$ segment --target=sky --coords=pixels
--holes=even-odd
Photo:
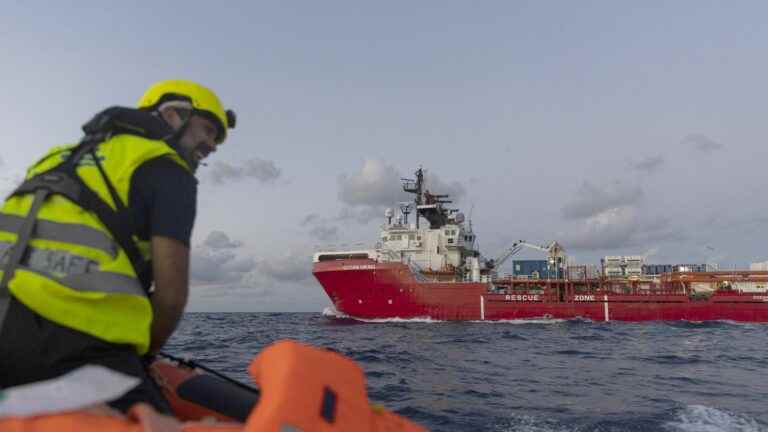
[[[604,255],[646,255],[649,263],[718,263],[722,268],[747,267],[750,262],[768,260],[765,234],[768,224],[765,103],[768,90],[768,27],[764,25],[768,3],[756,1],[615,2],[611,1],[420,1],[357,2],[332,1],[180,2],[11,1],[4,3],[0,24],[0,190],[7,194],[29,165],[49,147],[78,140],[81,125],[99,110],[112,105],[132,106],[151,82],[175,78],[192,79],[212,88],[238,115],[238,128],[198,172],[200,182],[196,226],[193,232],[190,311],[321,311],[331,304],[311,274],[311,255],[319,248],[375,244],[385,209],[409,197],[400,191],[399,179],[424,166],[430,191],[453,194],[456,205],[470,218],[485,256],[497,257],[518,238],[542,245],[556,239],[578,263],[597,264]],[[519,258],[543,258],[533,250]]]

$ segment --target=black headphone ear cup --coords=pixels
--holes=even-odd
[[[227,128],[231,129],[235,129],[237,121],[237,117],[234,111],[232,110],[226,110],[227,126]]]

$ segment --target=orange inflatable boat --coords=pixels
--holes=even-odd
[[[40,431],[77,432],[117,431],[122,432],[203,432],[207,431],[280,432],[336,431],[365,432],[425,431],[425,429],[368,401],[363,370],[350,359],[331,351],[313,347],[293,341],[285,340],[273,344],[261,352],[249,366],[249,371],[259,390],[207,372],[194,364],[171,358],[160,358],[150,366],[150,371],[173,407],[176,418],[159,414],[147,404],[136,404],[125,416],[101,404],[65,412],[18,416],[0,416],[0,432],[36,432]]]

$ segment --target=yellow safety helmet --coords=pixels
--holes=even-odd
[[[213,121],[218,127],[217,142],[221,143],[226,139],[227,129],[235,128],[236,120],[235,113],[231,110],[225,110],[217,95],[208,88],[194,82],[185,80],[164,80],[156,83],[149,87],[138,102],[137,107],[144,109],[158,108],[160,104],[168,101],[183,100],[190,102],[194,113],[207,117]]]

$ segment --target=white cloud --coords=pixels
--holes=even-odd
[[[655,155],[649,156],[636,161],[630,161],[629,166],[634,170],[650,174],[658,171],[665,163],[665,158],[661,155]]]
[[[619,182],[614,182],[606,186],[597,186],[585,181],[573,200],[561,209],[564,218],[573,222],[573,228],[562,235],[563,244],[569,249],[596,250],[605,250],[643,247],[651,253],[657,243],[680,240],[686,237],[682,232],[676,231],[668,219],[648,214],[643,208],[643,190],[638,186],[627,185]]]
[[[638,220],[637,211],[630,207],[619,207],[604,210],[587,218],[579,224],[580,226],[568,237],[564,238],[563,242],[567,247],[577,249],[611,249],[632,246],[632,237],[635,231]]]
[[[389,207],[395,207],[402,202],[413,202],[414,195],[403,191],[401,180],[404,176],[394,167],[380,160],[366,160],[360,171],[351,176],[342,174],[338,178],[339,189],[338,196],[340,201],[347,205],[341,209],[337,217],[337,221],[347,221],[352,220],[364,225],[373,220],[383,218],[384,210]],[[434,194],[447,194],[451,196],[447,199],[457,202],[466,194],[465,188],[457,181],[445,182],[439,176],[425,171],[425,181],[424,190]]]
[[[312,257],[304,251],[293,251],[289,253],[281,256],[268,257],[257,262],[257,276],[276,282],[297,282],[310,280],[312,277],[311,271],[312,263]]]
[[[466,195],[466,190],[462,184],[456,181],[448,182],[443,181],[440,177],[425,170],[425,190],[428,190],[432,194],[447,194],[450,196],[446,199],[452,200],[454,203],[459,201]]]
[[[309,234],[314,238],[318,240],[326,242],[338,240],[339,236],[339,228],[335,226],[317,226],[310,229]]]
[[[312,282],[311,267],[311,256],[304,251],[295,251],[284,255],[268,256],[258,259],[245,253],[239,248],[242,242],[232,240],[224,232],[214,231],[209,235],[204,243],[191,250],[191,277],[194,288],[193,295],[196,299],[208,300],[241,298],[245,301],[260,299],[267,304],[271,302],[283,304],[286,289],[292,292],[291,297],[301,299],[301,293],[320,288]],[[322,296],[314,291],[309,295],[317,301],[322,300]]]
[[[190,275],[193,284],[231,284],[240,282],[246,274],[256,268],[256,263],[252,257],[238,255],[236,250],[242,246],[242,242],[233,240],[225,233],[221,231],[212,231],[207,237],[203,244],[193,248],[190,253]]]
[[[392,166],[380,160],[366,160],[359,172],[351,176],[342,174],[338,178],[339,189],[338,196],[343,203],[354,206],[388,206],[400,201],[410,200],[410,195],[402,190],[400,173]]]
[[[343,207],[340,211],[337,217],[338,221],[344,222],[345,221],[355,221],[361,224],[365,224],[373,220],[379,219],[383,221],[385,210],[385,206],[370,206],[368,207]]]
[[[211,172],[213,183],[218,185],[231,181],[240,181],[248,179],[255,179],[263,183],[273,182],[281,176],[281,170],[276,166],[274,161],[265,160],[258,158],[253,158],[237,164],[232,164],[221,161],[214,162]]]
[[[308,235],[317,240],[324,242],[329,242],[338,240],[339,236],[339,227],[334,225],[335,222],[326,218],[322,217],[316,213],[310,213],[301,220],[300,225],[308,228]]]
[[[255,268],[256,264],[252,257],[240,257],[232,251],[226,250],[216,250],[204,247],[193,248],[191,252],[190,274],[193,283],[208,284],[226,284],[237,283],[241,281],[244,275]]]
[[[571,220],[589,218],[600,215],[610,210],[625,206],[633,206],[639,203],[643,197],[643,192],[641,188],[637,186],[631,186],[616,182],[604,187],[598,187],[585,180],[573,200],[562,208],[562,213],[565,218]]]
[[[685,144],[691,145],[693,149],[703,154],[711,153],[724,148],[724,145],[714,140],[703,134],[691,134],[682,139],[682,143]]]
[[[321,219],[319,215],[316,213],[311,213],[304,217],[301,222],[301,226],[307,226],[317,222]]]
[[[190,298],[190,310],[255,311],[321,311],[329,302],[321,287],[313,278],[311,272],[312,265],[311,258],[304,250],[294,251],[285,254],[265,257],[256,261],[255,266],[234,283],[219,285],[210,285],[196,287]]]
[[[228,235],[221,231],[215,230],[210,232],[205,241],[204,240],[204,245],[213,249],[229,249],[241,247],[243,243],[239,241],[231,241]]]
[[[605,210],[578,222],[575,228],[562,235],[563,243],[567,249],[596,250],[607,250],[633,248],[644,248],[648,254],[652,255],[656,254],[658,249],[656,245],[660,243],[680,241],[687,236],[675,228],[668,219],[658,217],[654,218],[648,216],[637,207],[629,206],[623,206]]]

